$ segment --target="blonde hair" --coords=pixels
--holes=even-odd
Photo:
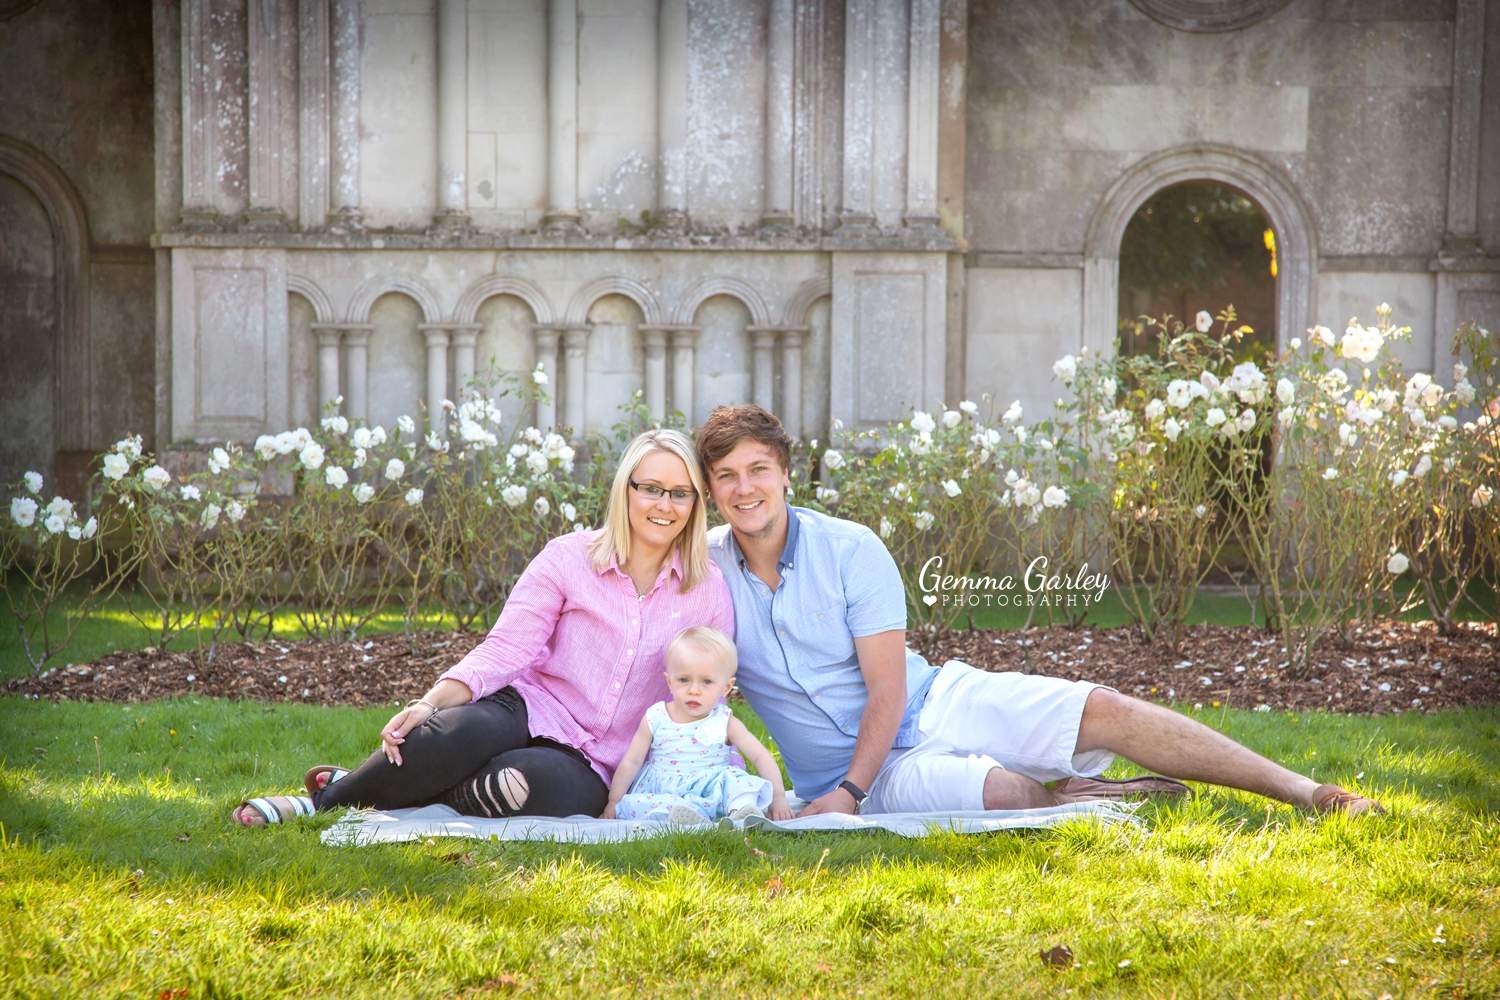
[[[670,429],[653,429],[641,433],[630,442],[622,455],[609,493],[604,525],[589,543],[588,551],[597,572],[606,569],[612,556],[623,569],[631,553],[632,537],[629,515],[629,483],[641,461],[652,452],[668,452],[683,461],[697,496],[685,526],[674,541],[672,550],[680,556],[682,571],[681,594],[690,591],[709,574],[709,561],[706,537],[707,520],[705,486],[693,443],[684,433]]]
[[[668,643],[664,652],[664,660],[671,655],[672,650],[680,643],[690,643],[715,656],[728,670],[728,676],[734,676],[737,672],[737,651],[733,642],[722,630],[709,626],[690,626],[678,632]]]

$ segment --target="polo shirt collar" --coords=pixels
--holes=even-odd
[[[788,525],[786,542],[783,551],[778,559],[778,570],[794,568],[794,561],[799,534],[799,509],[787,503],[787,521]]]

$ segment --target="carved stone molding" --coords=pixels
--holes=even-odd
[[[1157,22],[1178,30],[1202,33],[1227,32],[1247,27],[1267,19],[1285,7],[1291,0],[1130,0],[1133,6]]]

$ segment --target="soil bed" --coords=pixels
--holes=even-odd
[[[1451,637],[1442,637],[1430,623],[1391,623],[1367,631],[1356,645],[1346,648],[1335,637],[1319,645],[1309,677],[1288,676],[1277,636],[1254,628],[1199,625],[1189,628],[1181,652],[1142,643],[1135,627],[959,631],[933,643],[934,660],[959,659],[991,671],[1012,670],[1094,681],[1154,701],[1223,706],[1362,714],[1435,710],[1500,703],[1499,645],[1493,624],[1465,623]],[[357,642],[269,640],[219,644],[211,663],[204,663],[202,651],[162,653],[154,649],[116,654],[6,683],[6,695],[57,700],[136,702],[186,696],[202,696],[329,705],[388,705],[421,696],[436,678],[482,640],[482,632],[420,632],[413,635],[379,633]]]

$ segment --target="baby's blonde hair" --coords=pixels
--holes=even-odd
[[[690,626],[679,631],[668,643],[664,655],[664,660],[670,657],[673,649],[680,643],[687,642],[715,656],[726,669],[729,677],[737,674],[737,651],[732,641],[722,630],[709,626]]]

